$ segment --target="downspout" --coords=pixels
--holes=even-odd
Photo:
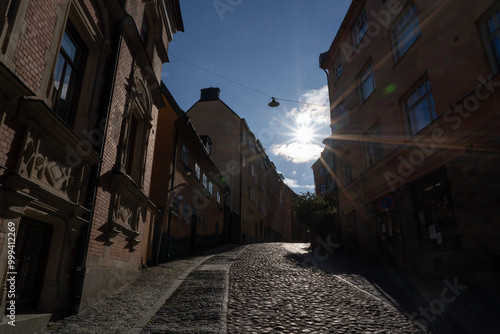
[[[102,163],[101,161],[96,166],[92,168],[89,180],[88,191],[86,197],[86,203],[90,204],[89,211],[89,217],[86,229],[81,233],[80,238],[76,271],[73,286],[73,312],[78,314],[81,303],[81,297],[83,289],[86,271],[86,261],[91,232],[92,221],[94,217],[94,213],[99,177],[101,171]],[[97,151],[102,160],[102,155],[104,148],[104,143],[106,142],[112,99],[112,94],[114,90],[119,56],[119,52],[122,43],[123,27],[121,19],[114,34],[113,41],[112,55],[109,61],[108,71],[104,88],[105,93],[101,103],[101,112],[104,116],[102,119],[106,120],[102,140]],[[125,12],[127,0],[122,0],[122,7]]]
[[[232,223],[231,225],[232,219],[231,207],[229,210],[229,220],[226,225],[226,214],[225,216],[227,205],[227,199],[230,194],[231,196],[231,190],[227,184],[226,185],[227,191],[225,195],[224,196],[224,221],[225,229],[227,226],[228,230],[228,231],[223,232],[227,235],[227,239],[225,240],[227,243],[231,243]]]

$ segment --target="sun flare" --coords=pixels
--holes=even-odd
[[[311,143],[315,135],[315,131],[314,128],[309,125],[302,125],[295,129],[294,138],[295,136],[295,141],[302,143]]]

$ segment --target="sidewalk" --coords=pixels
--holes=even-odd
[[[62,333],[66,334],[81,333],[152,333],[160,331],[164,333],[196,333],[200,328],[205,333],[225,333],[225,304],[227,300],[228,273],[230,265],[243,247],[234,245],[224,245],[211,250],[200,256],[179,259],[145,269],[142,275],[136,280],[91,307],[76,315],[51,323],[38,334],[53,333]],[[210,312],[199,312],[201,306],[205,310],[210,306]],[[182,298],[182,309],[178,308],[180,298]],[[176,311],[183,316],[177,316]]]
[[[434,334],[461,333],[500,333],[500,296],[484,291],[479,287],[470,286],[461,281],[461,277],[445,277],[439,278],[409,273],[401,269],[387,266],[360,258],[341,254],[335,254],[317,266],[322,270],[332,273],[377,297],[386,301],[395,306],[413,321],[422,325]]]

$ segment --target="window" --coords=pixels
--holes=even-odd
[[[363,70],[360,73],[357,78],[360,92],[360,95],[362,103],[365,102],[374,90],[375,88],[375,83],[372,60],[370,60]]]
[[[434,120],[436,116],[433,99],[431,92],[429,80],[425,79],[403,99],[403,106],[405,113],[407,125],[412,136],[414,135]]]
[[[243,195],[246,196],[247,194],[247,187],[246,180],[243,180],[243,187],[242,185]]]
[[[178,215],[179,213],[179,206],[180,202],[179,198],[175,195],[173,199],[172,206],[171,210],[173,214]]]
[[[244,169],[246,166],[246,158],[243,154],[242,159],[242,165]]]
[[[246,144],[247,138],[246,132],[244,131],[243,130],[242,136],[243,136],[242,140],[243,144]]]
[[[381,142],[381,129],[380,122],[378,122],[370,128],[364,135],[364,146],[365,164],[367,169],[373,166],[376,162],[382,158],[383,152]]]
[[[495,74],[500,71],[500,7],[496,6],[494,10],[487,13],[481,25],[482,34],[485,40],[485,44],[492,67]]]
[[[367,31],[367,22],[366,13],[364,9],[363,9],[357,19],[351,31],[352,32],[353,46],[356,48],[360,43]]]
[[[342,68],[341,55],[340,51],[334,61],[334,67],[335,81],[336,83],[342,74],[343,69]]]
[[[78,95],[83,75],[84,66],[87,50],[82,41],[70,24],[64,33],[56,65],[54,76],[55,76],[53,98],[53,110],[64,122],[71,126],[74,124]]]
[[[335,110],[335,113],[336,117],[340,119],[345,117],[346,115],[347,117],[347,111],[345,99],[339,103],[337,105],[334,110]]]
[[[326,184],[321,184],[320,187],[320,193],[322,194],[326,194],[326,190],[327,190]]]
[[[221,204],[221,199],[220,192],[217,192],[217,197],[216,195],[217,200],[217,203],[220,204]]]
[[[208,183],[208,191],[209,195],[212,195],[213,193],[213,184],[210,180]]]
[[[207,180],[207,175],[205,174],[203,174],[202,180],[202,184],[204,188],[207,188],[208,178]]]
[[[326,171],[325,167],[320,167],[320,168],[319,172],[320,176],[324,176],[326,175]]]
[[[188,149],[183,144],[182,151],[182,162],[187,166],[189,163],[190,153]]]
[[[420,35],[419,23],[417,17],[415,7],[413,4],[401,17],[396,23],[392,31],[393,44],[395,48],[395,55],[396,61],[400,59],[403,55],[410,47],[416,40]]]
[[[255,175],[254,165],[252,164],[250,164],[250,174],[253,178]]]
[[[341,159],[342,169],[343,174],[344,184],[345,185],[352,181],[351,161],[350,154],[350,150],[347,150],[344,154]]]
[[[201,169],[199,165],[197,164],[199,163],[195,163],[195,176],[197,180],[200,180],[201,174]]]
[[[345,99],[337,104],[333,110],[332,115],[332,122],[330,126],[331,126],[332,132],[336,132],[341,130],[348,122],[347,121],[347,116],[348,114]]]

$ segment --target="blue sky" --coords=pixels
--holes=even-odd
[[[326,74],[318,66],[319,54],[328,50],[352,1],[341,0],[180,0],[185,32],[178,32],[169,47],[170,62],[163,65],[162,78],[181,108],[186,111],[199,100],[201,88],[220,87],[221,99],[249,124],[251,130],[260,140],[279,171],[284,175],[286,183],[297,193],[312,191],[314,183],[311,166],[323,149],[322,140],[330,134],[328,108],[316,105],[328,105]],[[267,106],[273,96],[279,99],[280,106],[274,109]],[[307,102],[311,104],[296,103],[291,101]]]

